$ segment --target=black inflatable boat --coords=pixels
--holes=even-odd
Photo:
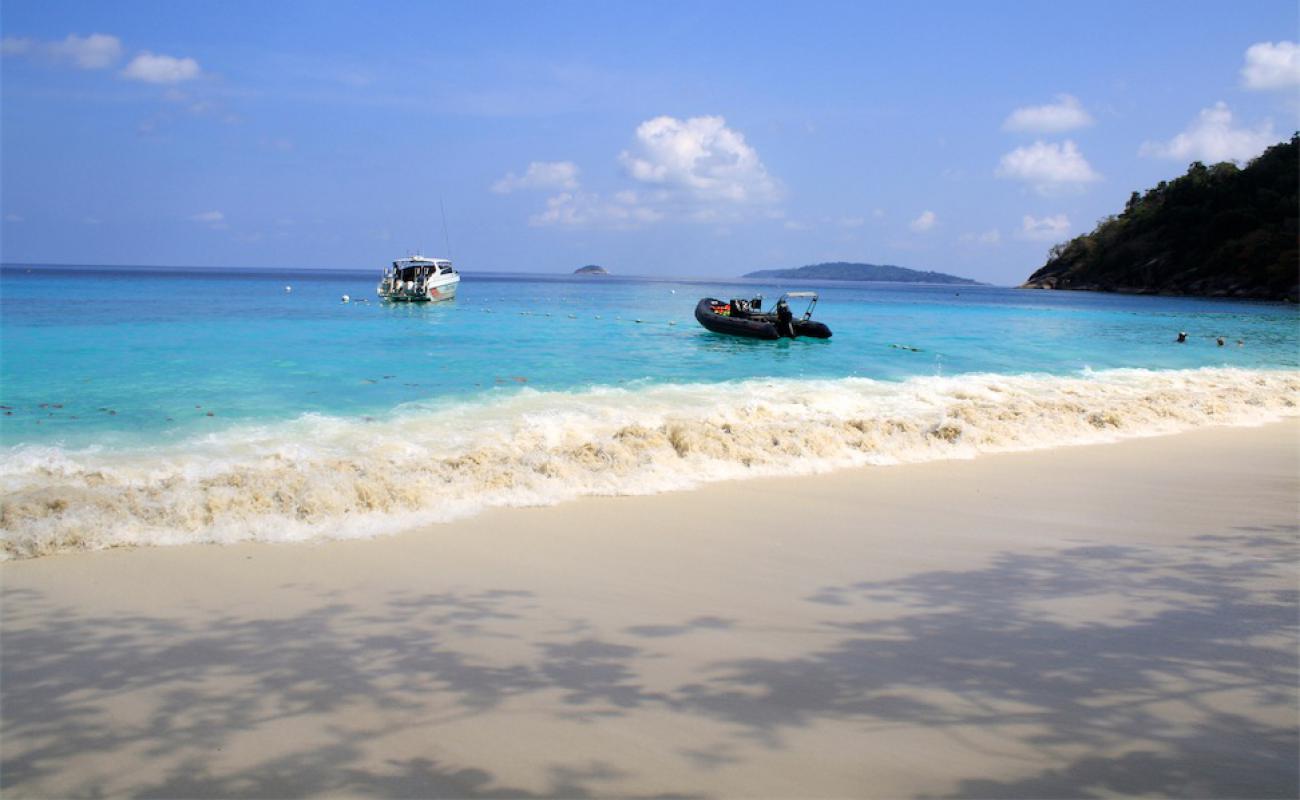
[[[703,327],[715,333],[766,340],[806,337],[826,339],[831,337],[831,330],[824,324],[810,319],[819,298],[816,292],[791,292],[781,296],[772,311],[762,311],[762,295],[749,300],[733,299],[726,301],[710,298],[702,298],[695,308],[695,317]],[[807,298],[810,302],[802,317],[795,318],[787,301],[794,298]]]

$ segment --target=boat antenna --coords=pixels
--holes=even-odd
[[[440,207],[445,245],[448,259],[454,261],[450,245],[445,213],[445,207],[442,199],[440,196]]]

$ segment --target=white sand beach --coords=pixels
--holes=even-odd
[[[61,555],[2,564],[2,788],[5,797],[531,797],[535,796],[834,797],[1294,797],[1300,789],[1297,760],[1300,690],[1300,420],[1249,428],[1217,428],[1114,444],[712,485],[693,492],[581,500],[550,508],[506,509],[389,538],[304,545],[177,546]]]

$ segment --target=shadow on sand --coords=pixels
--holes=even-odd
[[[309,612],[278,618],[215,616],[198,625],[161,616],[107,616],[59,607],[34,591],[4,591],[2,786],[7,797],[36,795],[72,763],[130,753],[163,765],[163,777],[119,778],[111,793],[148,797],[277,797],[342,794],[387,797],[629,796],[645,766],[576,754],[573,763],[548,764],[546,787],[512,788],[492,773],[493,764],[449,764],[432,758],[376,759],[366,743],[409,727],[434,742],[439,720],[484,714],[526,699],[558,720],[596,720],[634,728],[642,711],[676,715],[684,729],[704,719],[731,733],[705,748],[662,743],[680,762],[679,776],[744,766],[767,751],[789,749],[789,733],[817,724],[836,723],[861,738],[863,752],[901,726],[958,732],[975,730],[1040,756],[1014,780],[1006,772],[962,776],[943,797],[1094,797],[1113,794],[1194,797],[1295,797],[1300,788],[1297,760],[1297,590],[1277,588],[1297,565],[1297,528],[1230,530],[1182,548],[1080,546],[1048,555],[1005,553],[977,569],[916,574],[899,580],[826,586],[810,597],[790,599],[807,610],[810,647],[790,657],[710,660],[710,636],[764,641],[762,622],[701,614],[682,621],[628,619],[606,634],[580,619],[566,632],[542,616],[546,598],[519,591],[392,595],[380,613],[327,598]],[[249,766],[214,773],[209,755],[268,725],[320,718],[315,743],[280,742]],[[698,680],[651,688],[642,673],[657,645],[694,636]],[[1063,611],[1058,601],[1105,595],[1107,614],[1079,619]],[[510,640],[513,659],[486,658],[475,643]],[[1290,708],[1291,724],[1268,723],[1260,709]],[[70,794],[94,798],[106,790],[89,777]],[[680,795],[697,796],[687,779]]]

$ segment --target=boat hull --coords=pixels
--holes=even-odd
[[[695,308],[695,319],[706,329],[715,333],[762,340],[774,340],[782,337],[773,315],[726,316],[713,312],[712,307],[725,303],[714,298],[702,298]],[[824,324],[816,321],[799,319],[792,322],[795,338],[805,337],[827,339],[831,337],[831,330]]]
[[[437,302],[451,300],[455,298],[459,282],[459,276],[454,280],[429,286],[422,292],[413,289],[408,290],[403,287],[386,290],[382,284],[377,290],[378,296],[384,300],[395,302]]]

